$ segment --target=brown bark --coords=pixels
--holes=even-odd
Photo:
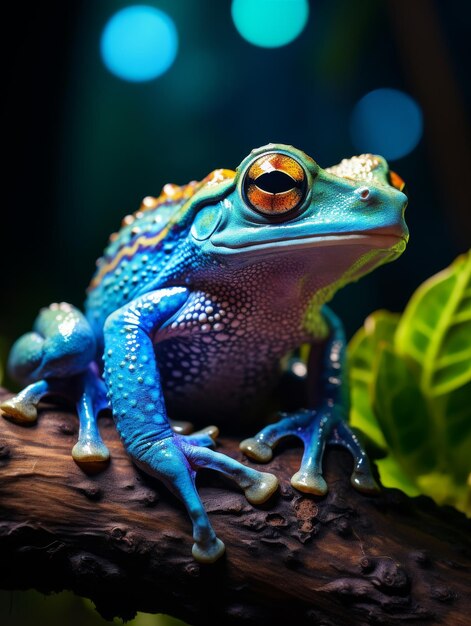
[[[281,489],[264,507],[252,507],[234,485],[209,472],[199,477],[200,493],[217,533],[227,546],[226,556],[214,565],[202,566],[191,557],[191,525],[181,504],[159,483],[133,467],[108,416],[101,419],[103,437],[112,454],[112,461],[102,472],[85,474],[69,456],[77,434],[77,417],[65,411],[47,408],[41,411],[37,426],[23,427],[2,419],[0,425],[0,587],[7,589],[35,588],[46,593],[67,589],[92,599],[103,616],[131,618],[136,611],[169,613],[195,625],[286,624],[306,625],[393,624],[469,624],[471,570],[469,520],[451,508],[439,508],[427,497],[410,499],[397,490],[385,489],[379,497],[359,495],[349,484],[351,459],[347,452],[332,450],[326,454],[325,473],[331,492],[323,499],[293,491],[288,480],[299,464],[300,448],[283,448],[266,468],[280,477]],[[223,439],[219,449],[243,461],[235,440]]]

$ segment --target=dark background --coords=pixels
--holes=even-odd
[[[365,93],[380,87],[393,87],[411,94],[421,106],[424,117],[424,136],[415,150],[391,165],[407,182],[410,198],[407,219],[412,234],[408,249],[399,260],[338,293],[333,307],[344,318],[349,336],[362,322],[365,316],[377,307],[401,310],[418,283],[447,265],[471,244],[471,226],[468,196],[471,172],[467,115],[470,100],[469,57],[470,20],[467,1],[399,0],[312,0],[308,26],[292,44],[276,49],[263,49],[247,43],[232,24],[229,2],[148,0],[171,15],[179,31],[179,52],[173,67],[159,79],[144,83],[129,83],[116,78],[105,69],[99,54],[99,37],[109,16],[130,2],[100,0],[10,4],[4,11],[4,112],[3,116],[4,202],[0,223],[2,271],[0,310],[0,335],[5,345],[30,328],[39,307],[61,299],[82,306],[87,285],[110,232],[116,230],[125,214],[136,210],[144,195],[157,195],[165,182],[183,183],[201,178],[216,167],[234,168],[251,149],[271,141],[293,144],[314,157],[323,167],[357,153],[350,140],[349,125],[352,108]]]
[[[234,168],[251,149],[271,141],[292,144],[306,151],[325,167],[357,152],[350,139],[349,126],[352,108],[370,90],[389,86],[410,93],[422,107],[425,134],[416,149],[391,165],[407,182],[410,198],[407,218],[412,237],[403,257],[338,293],[333,303],[351,335],[369,313],[379,307],[401,311],[414,289],[427,277],[445,267],[471,244],[469,109],[470,101],[470,1],[460,0],[312,0],[309,23],[299,39],[280,49],[260,49],[243,40],[232,25],[229,0],[145,0],[169,13],[176,23],[181,43],[175,64],[159,80],[138,84],[121,81],[103,68],[98,45],[103,26],[115,11],[131,3],[115,0],[11,2],[2,7],[2,91],[3,205],[0,216],[1,263],[0,318],[0,360],[13,340],[30,328],[38,309],[54,300],[83,304],[85,289],[110,232],[115,231],[124,215],[135,210],[145,195],[156,195],[166,182],[182,183],[201,178],[216,167]],[[38,594],[0,593],[0,621],[5,625],[103,623],[81,606],[79,599],[64,595],[46,601]]]

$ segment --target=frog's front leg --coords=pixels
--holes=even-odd
[[[247,467],[224,455],[203,447],[212,441],[208,433],[194,434],[187,437],[175,433],[168,422],[158,367],[155,357],[153,340],[161,327],[183,307],[190,295],[187,289],[175,287],[156,291],[140,297],[114,313],[107,319],[104,330],[105,348],[104,354],[105,378],[109,397],[118,431],[128,452],[139,467],[162,481],[183,500],[193,524],[193,555],[198,561],[213,562],[224,553],[224,545],[216,536],[196,489],[195,478],[197,470],[201,468],[214,469],[233,479],[244,491],[248,500],[253,503],[263,503],[277,488],[277,479],[271,474],[262,473]]]
[[[281,420],[264,428],[254,437],[241,441],[240,448],[248,456],[258,461],[267,462],[272,458],[272,450],[281,439],[287,436],[296,436],[303,442],[304,451],[299,471],[294,474],[291,480],[292,485],[300,491],[323,495],[327,492],[327,485],[322,474],[322,463],[325,446],[329,443],[345,446],[354,456],[354,467],[351,480],[353,486],[364,493],[376,493],[379,488],[372,475],[368,457],[357,438],[346,423],[349,405],[347,372],[345,361],[345,336],[341,322],[329,308],[323,307],[323,313],[330,330],[323,357],[320,386],[320,396],[316,409],[307,409],[283,415]]]

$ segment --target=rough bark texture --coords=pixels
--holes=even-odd
[[[203,566],[191,559],[191,526],[182,505],[157,482],[139,472],[130,462],[108,416],[101,419],[103,437],[112,454],[112,461],[102,472],[86,474],[73,461],[69,453],[76,439],[77,418],[69,412],[45,408],[36,426],[24,427],[0,419],[0,587],[7,589],[35,588],[46,593],[67,589],[92,599],[103,616],[131,618],[136,611],[169,613],[196,626],[211,623],[228,625],[255,624],[259,626],[291,623],[296,625],[403,624],[469,624],[471,577],[470,521],[452,509],[438,507],[427,497],[411,499],[398,491],[385,489],[380,497],[364,497],[349,486],[351,459],[345,451],[328,451],[324,470],[331,490],[325,499],[302,494],[291,489],[289,478],[297,468],[301,449],[283,449],[266,468],[280,477],[281,491],[263,507],[253,508],[232,483],[226,483],[209,472],[200,478],[200,493],[217,532],[226,544],[227,555],[215,565]],[[219,449],[244,461],[235,441],[225,439]]]

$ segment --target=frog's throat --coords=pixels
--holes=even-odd
[[[304,315],[303,324],[304,329],[312,336],[317,337],[326,337],[329,331],[324,318],[320,313],[321,307],[332,299],[336,292],[347,284],[354,282],[371,272],[379,266],[394,260],[404,252],[406,245],[406,239],[401,239],[388,249],[372,249],[362,255],[344,271],[338,279],[322,287],[315,292],[310,299]]]

